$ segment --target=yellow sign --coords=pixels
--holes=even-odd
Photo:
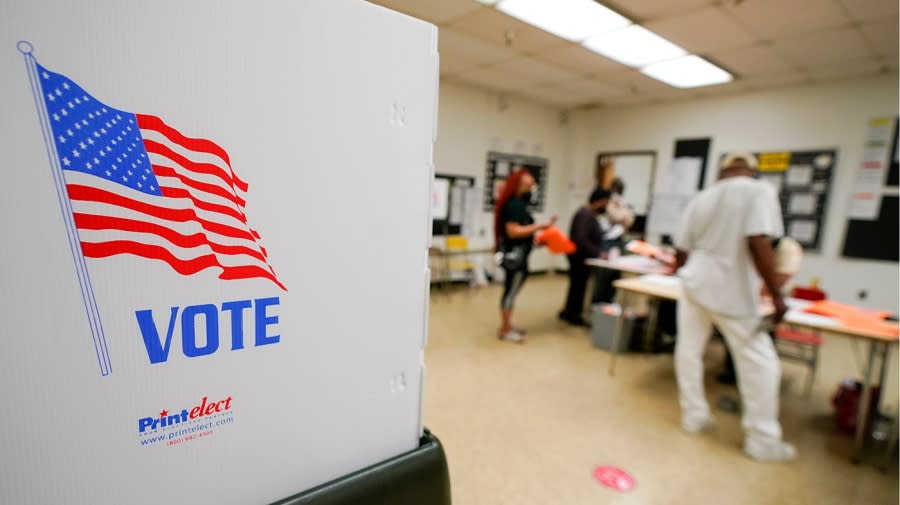
[[[774,152],[772,153],[761,153],[759,156],[759,170],[763,172],[782,172],[787,170],[790,166],[791,152]]]

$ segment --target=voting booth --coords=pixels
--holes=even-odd
[[[437,28],[359,0],[181,1],[11,0],[0,5],[0,147],[6,166],[1,202],[4,245],[0,250],[4,349],[0,357],[0,504],[267,504],[293,497],[293,503],[319,503],[304,492],[346,488],[347,475],[359,482],[414,462],[423,449],[445,488],[446,466],[437,440],[422,429],[422,399],[428,304],[427,250],[431,232],[430,195],[438,81]]]

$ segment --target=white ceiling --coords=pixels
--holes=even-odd
[[[735,74],[736,81],[724,85],[683,90],[670,87],[627,67],[519,21],[473,0],[370,0],[374,3],[438,24],[442,80],[466,83],[562,107],[633,105],[860,77],[896,71],[898,64],[898,0],[602,0],[601,2],[693,53],[707,58]]]

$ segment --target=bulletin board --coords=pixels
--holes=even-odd
[[[870,121],[865,140],[863,159],[857,171],[842,253],[844,257],[897,262],[900,258],[900,223],[898,217],[898,143],[898,119],[894,118],[878,118]]]
[[[432,228],[434,236],[449,235],[458,235],[462,233],[462,228],[465,221],[467,212],[466,205],[466,191],[474,187],[475,177],[457,175],[435,174],[435,178],[432,188]]]
[[[824,231],[829,192],[837,154],[837,149],[823,149],[819,150],[764,152],[755,152],[759,162],[759,179],[771,183],[778,191],[783,214],[785,234],[797,240],[806,251],[816,251],[820,248]]]
[[[547,183],[548,159],[530,156],[503,153],[491,151],[487,153],[485,172],[485,181],[483,205],[483,210],[488,213],[493,211],[499,191],[509,174],[521,167],[528,169],[534,178],[537,186],[533,193],[528,207],[530,211],[542,212],[544,207]]]

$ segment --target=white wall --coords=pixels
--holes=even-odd
[[[667,166],[671,161],[675,138],[712,137],[711,159],[717,159],[720,153],[731,150],[799,150],[807,148],[838,148],[838,158],[828,202],[825,230],[821,250],[818,254],[807,254],[797,280],[802,284],[817,276],[830,297],[840,301],[857,302],[856,293],[863,288],[870,293],[865,305],[898,311],[898,265],[894,263],[843,259],[841,255],[853,177],[862,155],[863,142],[868,119],[880,116],[892,116],[898,114],[898,88],[896,74],[867,80],[845,82],[621,109],[597,110],[578,113],[573,117],[572,132],[574,177],[592,169],[598,151],[635,150],[657,150],[658,167]],[[715,166],[707,168],[707,183],[715,177]]]
[[[549,159],[545,211],[534,218],[541,220],[565,210],[564,184],[567,179],[566,157],[569,153],[567,127],[561,124],[558,109],[510,97],[505,100],[506,107],[502,111],[496,93],[447,82],[441,82],[438,136],[434,152],[435,172],[440,173],[474,176],[478,187],[484,188],[486,154],[490,150],[519,154],[540,156]],[[493,243],[493,217],[489,212],[479,212],[476,221],[476,234],[470,237],[470,248],[491,247]],[[558,263],[559,258],[552,258],[545,250],[536,250],[530,260],[532,269],[546,269]]]

